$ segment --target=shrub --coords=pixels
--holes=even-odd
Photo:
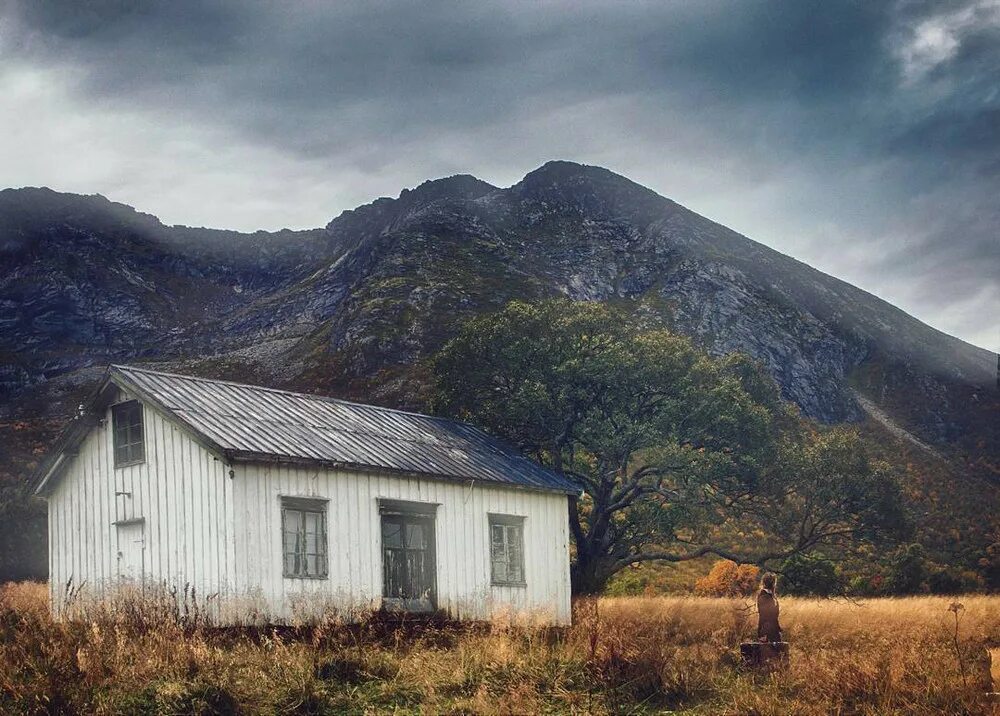
[[[889,593],[901,595],[918,593],[926,590],[924,583],[928,575],[927,561],[924,549],[920,544],[910,544],[896,551],[890,559],[886,588]]]
[[[978,574],[970,570],[962,570],[947,566],[943,567],[935,567],[930,570],[927,579],[927,584],[931,592],[935,594],[954,594],[978,591],[984,589],[984,581]]]
[[[715,562],[708,574],[696,582],[695,589],[700,595],[722,597],[745,596],[753,594],[757,587],[760,574],[759,568],[754,565],[739,565],[730,560],[720,560]]]
[[[780,570],[784,578],[782,590],[791,594],[827,596],[844,592],[844,585],[833,562],[822,555],[797,555],[785,560]]]
[[[849,580],[846,590],[849,595],[856,596],[873,596],[877,593],[878,589],[876,580],[864,575],[856,575]]]

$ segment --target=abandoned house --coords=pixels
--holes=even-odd
[[[334,612],[346,616],[377,608],[411,611],[442,610],[455,619],[488,619],[502,614],[524,615],[553,624],[570,622],[568,499],[580,491],[576,485],[478,429],[456,421],[318,396],[114,365],[93,397],[84,405],[38,472],[37,492],[48,500],[50,589],[54,611],[61,612],[68,591],[99,599],[125,584],[194,592],[218,622],[233,623],[255,618],[284,621]]]

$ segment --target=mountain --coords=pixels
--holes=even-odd
[[[437,180],[343,213],[321,229],[253,234],[173,226],[99,196],[61,194],[43,188],[0,191],[0,446],[9,456],[0,480],[18,481],[108,361],[149,360],[174,368],[407,407],[422,408],[427,382],[426,360],[469,316],[498,308],[511,299],[557,296],[631,304],[649,321],[688,335],[713,354],[742,351],[760,359],[803,413],[821,422],[866,421],[880,423],[956,473],[998,483],[1000,406],[996,387],[997,355],[935,330],[876,297],[740,235],[604,168],[551,161],[508,188],[498,188],[466,174]]]

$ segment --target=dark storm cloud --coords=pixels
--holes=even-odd
[[[73,107],[95,106],[118,114],[138,112],[156,127],[181,126],[267,153],[266,161],[234,148],[227,180],[238,184],[262,169],[290,186],[299,174],[359,190],[338,192],[347,203],[363,200],[375,174],[382,194],[429,176],[463,170],[509,181],[554,155],[606,164],[748,234],[888,298],[929,321],[946,315],[948,329],[985,344],[1000,340],[982,319],[959,320],[960,307],[1000,301],[996,198],[1000,188],[1000,7],[996,1],[889,2],[447,3],[54,2],[27,0],[9,4],[0,26],[0,58],[64,74]],[[299,211],[335,213],[347,204],[316,206],[312,196]],[[134,175],[124,172],[119,184],[134,187]],[[185,136],[181,148],[208,140]]]
[[[322,5],[223,3],[57,3],[30,1],[17,14],[24,32],[21,49],[40,61],[69,61],[88,70],[82,89],[91,95],[113,97],[132,92],[149,103],[184,104],[180,109],[212,110],[214,118],[308,154],[326,148],[341,135],[374,134],[391,131],[413,135],[501,121],[517,112],[522,100],[531,99],[547,105],[617,94],[642,93],[650,99],[685,105],[685,109],[759,107],[771,101],[847,114],[842,101],[887,84],[882,37],[887,18],[871,4],[745,3],[583,5],[576,13],[551,5],[482,4]],[[338,122],[337,111],[360,109],[358,121]],[[822,127],[801,127],[790,139],[822,134]]]

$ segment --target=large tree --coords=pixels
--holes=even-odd
[[[570,523],[576,549],[572,581],[577,592],[599,591],[611,575],[631,564],[654,560],[676,562],[711,554],[764,566],[823,545],[867,538],[901,521],[897,488],[887,469],[869,460],[857,435],[847,429],[819,430],[807,424],[781,396],[775,383],[756,363],[738,354],[715,360],[695,348],[689,340],[660,329],[644,328],[632,314],[603,304],[554,300],[531,304],[514,301],[500,312],[471,320],[435,358],[435,408],[477,424],[513,442],[551,468],[577,480],[583,495],[570,503]]]

